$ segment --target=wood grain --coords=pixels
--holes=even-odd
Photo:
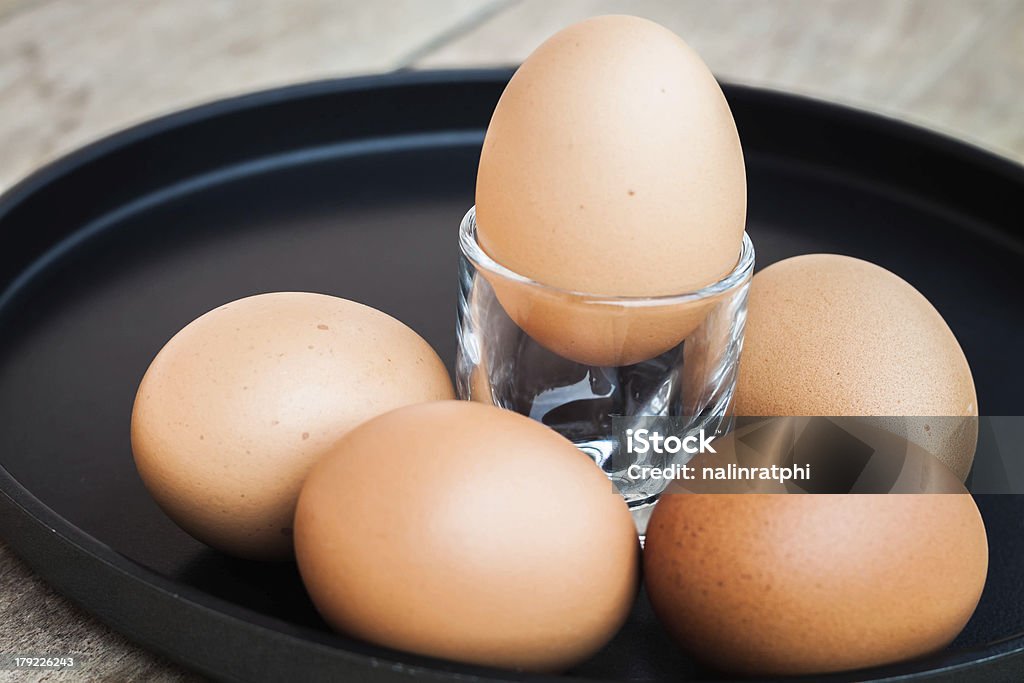
[[[368,3],[357,0],[302,0],[291,2],[228,0],[183,0],[156,2],[129,0],[53,0],[14,11],[0,27],[0,190],[39,165],[89,141],[148,118],[216,98],[294,82],[391,69],[408,61],[408,55],[495,4],[489,0],[395,0],[385,3]]]
[[[642,0],[631,2],[596,0],[558,3],[545,0],[525,0],[419,61],[421,67],[511,64],[522,60],[551,33],[568,24],[593,15],[624,12],[648,17],[674,30],[696,49],[719,77],[733,81],[794,92],[845,103],[914,122],[967,139],[1018,160],[1024,160],[1024,4],[1019,0],[966,0],[948,3],[929,0],[726,0],[722,2]]]

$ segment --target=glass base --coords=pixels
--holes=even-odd
[[[605,297],[558,290],[517,275],[490,260],[476,241],[475,213],[471,209],[460,228],[460,257],[457,338],[456,385],[459,398],[484,402],[525,415],[557,431],[595,461],[609,477],[632,510],[642,534],[654,503],[670,481],[651,477],[632,479],[627,473],[631,464],[662,468],[690,461],[687,453],[634,455],[620,452],[626,430],[642,428],[658,418],[678,418],[671,435],[684,439],[702,430],[716,435],[729,414],[746,315],[747,294],[754,261],[753,247],[746,237],[734,272],[698,292],[664,297]]]

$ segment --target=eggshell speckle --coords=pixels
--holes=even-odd
[[[880,665],[933,653],[949,644],[968,621],[977,604],[986,578],[988,555],[984,524],[973,500],[969,494],[876,495],[677,495],[663,496],[649,521],[644,556],[645,584],[656,614],[676,640],[693,656],[728,671],[756,675],[814,674]]]
[[[902,435],[927,449],[964,480],[971,467],[976,446],[978,405],[972,375],[963,351],[943,318],[924,296],[895,274],[866,261],[833,254],[815,254],[795,257],[773,264],[754,276],[750,288],[745,338],[735,394],[737,414],[753,416],[817,415],[826,416],[936,416],[937,420],[878,421],[878,425],[908,432]]]
[[[367,422],[348,434],[311,472],[302,490],[296,514],[296,554],[304,583],[322,615],[336,629],[373,643],[417,653],[479,664],[536,671],[559,671],[587,659],[620,629],[633,603],[638,583],[638,540],[629,510],[598,467],[564,438],[540,424],[518,414],[471,402],[439,402],[402,408]]]
[[[175,335],[154,359],[139,387],[132,418],[132,447],[138,471],[151,494],[170,517],[195,537],[230,554],[259,559],[285,558],[291,555],[293,511],[303,478],[319,456],[342,435],[362,421],[405,404],[454,397],[448,371],[428,344],[405,325],[377,310],[336,297],[306,293],[273,293],[237,300],[203,315]]]

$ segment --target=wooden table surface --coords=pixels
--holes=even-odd
[[[597,14],[630,13],[652,18],[684,36],[722,79],[796,92],[850,104],[946,132],[1019,161],[1024,161],[1024,0],[639,0],[628,2],[609,0],[390,0],[382,3],[350,0],[164,0],[0,0],[0,192],[46,162],[90,141],[147,118],[226,96],[294,82],[402,68],[440,68],[512,64],[521,60],[548,35],[574,21]],[[0,654],[78,654],[86,661],[75,671],[30,673],[0,670],[0,680],[199,681],[199,677],[140,649],[58,596],[0,542]]]

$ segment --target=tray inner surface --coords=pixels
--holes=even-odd
[[[164,516],[144,490],[131,462],[128,427],[135,389],[153,354],[183,325],[218,304],[258,292],[287,289],[326,292],[370,304],[404,321],[426,338],[452,367],[458,225],[472,198],[481,129],[365,145],[337,145],[325,152],[275,157],[205,181],[171,188],[151,200],[90,222],[90,236],[62,249],[0,307],[0,401],[5,419],[0,435],[0,464],[47,506],[113,550],[175,581],[288,623],[324,631],[291,565],[262,565],[225,558],[189,538]],[[751,233],[760,267],[797,253],[828,251],[864,257],[896,272],[916,286],[938,307],[958,336],[973,367],[983,413],[1020,414],[1022,403],[1012,379],[1024,377],[1024,326],[1019,306],[1024,297],[1024,257],[1019,247],[936,201],[906,196],[836,170],[793,161],[747,145]],[[1012,496],[981,496],[993,553],[989,582],[977,613],[953,648],[973,647],[1024,632],[1024,592],[1017,572],[1024,563],[1024,505]],[[576,673],[605,677],[636,678],[699,672],[670,645],[642,600],[629,624],[613,645]],[[9,220],[10,229],[30,230],[32,225]]]

